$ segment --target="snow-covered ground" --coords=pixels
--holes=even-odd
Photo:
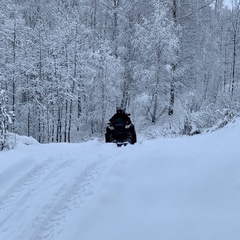
[[[16,149],[0,152],[0,240],[7,240],[144,240],[240,240],[240,121],[236,121],[215,132],[191,137],[173,138],[159,138],[155,140],[143,140],[134,145],[118,148],[113,144],[105,144],[97,140],[76,144],[38,144],[33,141],[27,141],[28,145],[19,143]]]

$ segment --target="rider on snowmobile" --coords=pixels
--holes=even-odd
[[[137,140],[136,137],[136,133],[133,125],[129,116],[130,114],[125,113],[124,109],[117,107],[116,112],[109,121],[110,122],[106,129],[105,137],[105,141],[108,142],[116,142],[120,144],[120,145],[125,144],[128,142],[131,144],[135,144]]]
[[[122,108],[118,107],[117,106],[116,112],[109,121],[111,122],[109,123],[113,123],[115,120],[120,118],[121,119],[127,124],[131,124],[131,119],[130,119],[128,114],[126,114],[124,110]]]

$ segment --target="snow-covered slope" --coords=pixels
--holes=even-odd
[[[77,144],[37,144],[29,145],[19,144],[15,150],[0,152],[0,240],[33,240],[37,239],[48,240],[135,240],[239,240],[240,232],[240,125],[239,121],[228,125],[223,129],[212,133],[191,137],[173,138],[160,138],[156,140],[145,140],[132,146],[118,148],[114,145],[102,143],[96,140]]]

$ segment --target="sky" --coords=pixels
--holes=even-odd
[[[223,0],[225,1],[225,5],[229,7],[230,9],[232,5],[231,3],[231,0]]]
[[[114,144],[106,144],[100,139],[95,139],[87,142],[70,144],[64,143],[40,144],[35,140],[30,138],[17,136],[17,148],[10,150],[0,151],[0,239],[13,240],[75,240],[79,239],[88,240],[182,240],[239,240],[240,232],[239,214],[240,210],[240,150],[239,146],[240,126],[240,119],[219,130],[189,137],[164,138],[148,139],[144,136],[138,135],[138,143],[124,147],[118,147]]]

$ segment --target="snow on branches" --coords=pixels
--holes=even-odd
[[[7,110],[6,104],[7,100],[6,92],[4,90],[0,90],[0,150],[1,150],[6,147],[9,147],[9,144],[7,143],[8,135],[8,128],[9,124],[13,124],[12,123],[13,112]]]

